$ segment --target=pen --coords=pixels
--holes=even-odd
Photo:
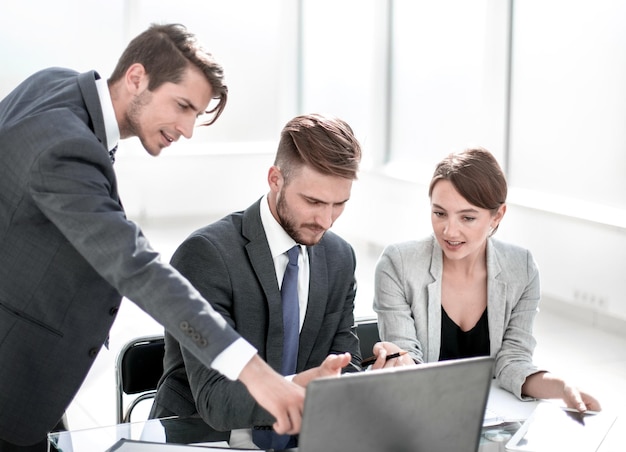
[[[565,407],[561,407],[562,410],[567,412],[571,412],[578,413],[585,415],[596,415],[601,413],[598,411],[587,410],[583,412],[581,412],[578,410],[574,408]]]
[[[376,356],[372,356],[362,361],[361,362],[361,367],[365,367],[375,362],[377,358]],[[397,358],[408,353],[407,351],[403,350],[402,351],[388,355],[386,357],[386,361],[388,361],[391,359]]]

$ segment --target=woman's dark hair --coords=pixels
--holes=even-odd
[[[469,203],[478,207],[490,210],[495,213],[500,206],[506,202],[507,192],[507,183],[504,173],[493,155],[484,148],[472,148],[462,152],[450,154],[437,165],[429,187],[429,197],[431,197],[435,184],[441,180],[449,180],[454,187]]]

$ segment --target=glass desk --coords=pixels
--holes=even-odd
[[[201,419],[197,418],[174,418],[158,419],[89,429],[64,432],[57,432],[49,434],[50,452],[105,452],[122,439],[162,443],[196,444],[224,448],[228,448],[228,436],[208,429]],[[506,441],[521,425],[518,421],[484,428],[480,440],[479,452],[496,452],[505,451]],[[504,433],[494,436],[494,432],[511,432],[508,436]]]
[[[103,452],[110,448],[121,439],[166,443],[191,444],[204,444],[221,447],[228,447],[227,442],[229,434],[215,431],[211,429],[199,418],[181,418],[174,417],[129,423],[89,429],[49,433],[49,452]]]
[[[228,436],[223,433],[212,431],[200,418],[179,418],[173,417],[97,428],[64,432],[57,432],[49,434],[49,451],[54,452],[106,452],[122,439],[162,443],[190,444],[208,446],[219,448],[228,448],[227,440]],[[521,421],[500,423],[491,426],[483,427],[479,445],[478,452],[503,452],[507,451],[506,445],[509,440],[521,426]],[[596,452],[623,452],[626,448],[626,443],[624,437],[626,430],[626,416],[618,416]],[[578,450],[574,452],[593,452]],[[212,450],[200,448],[196,450]],[[166,452],[168,447],[163,447]]]

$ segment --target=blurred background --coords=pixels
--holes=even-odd
[[[282,126],[295,115],[312,112],[333,113],[349,122],[363,146],[364,160],[348,206],[333,229],[353,243],[359,260],[356,317],[371,317],[374,262],[386,244],[425,236],[431,232],[427,187],[436,163],[447,154],[476,144],[491,150],[505,169],[510,187],[507,214],[496,236],[530,249],[540,267],[543,293],[542,308],[550,314],[539,321],[540,333],[572,333],[586,344],[594,337],[609,335],[600,348],[612,350],[604,362],[613,374],[626,381],[626,276],[626,16],[626,0],[241,0],[0,0],[0,99],[32,72],[54,65],[84,71],[95,69],[106,79],[129,40],[153,23],[180,22],[188,27],[225,68],[230,97],[224,114],[213,126],[196,129],[193,140],[177,143],[156,159],[150,158],[134,138],[120,143],[116,164],[122,198],[129,217],[138,222],[166,261],[189,232],[232,211],[244,209],[267,191],[266,177]],[[113,370],[116,351],[131,337],[163,331],[159,325],[126,300],[111,334],[111,349],[103,349],[69,413],[72,429],[113,423]],[[590,362],[590,356],[572,355],[577,362]]]

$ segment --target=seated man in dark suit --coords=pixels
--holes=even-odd
[[[274,369],[292,377],[294,382],[304,386],[314,377],[339,374],[343,368],[360,370],[359,342],[354,332],[353,308],[356,290],[354,250],[346,241],[328,230],[343,211],[351,192],[352,182],[356,179],[361,153],[360,146],[349,125],[339,119],[317,115],[304,115],[293,119],[283,128],[274,164],[268,171],[269,193],[244,211],[234,213],[193,233],[175,252],[171,262],[212,304],[215,308],[239,334],[257,348],[259,353]],[[257,439],[259,427],[272,425],[272,417],[251,397],[242,384],[231,381],[203,365],[166,332],[166,351],[163,374],[151,414],[152,417],[200,415],[208,425],[219,431],[233,430],[230,440],[231,447],[254,447],[269,448],[293,447],[295,443],[263,443]],[[280,284],[288,262],[287,251],[296,245],[297,249],[299,314],[296,318],[297,357],[291,370],[285,370],[283,366],[288,360],[288,352],[283,350],[283,331],[287,335],[288,325],[284,327]]]

